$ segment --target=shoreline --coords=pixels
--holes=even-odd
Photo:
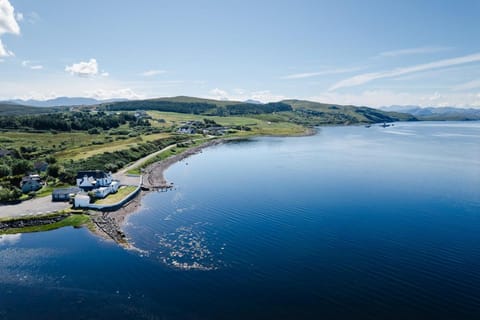
[[[160,185],[165,185],[169,182],[165,178],[164,173],[169,167],[191,156],[199,153],[204,149],[233,141],[240,141],[260,137],[267,137],[263,135],[251,135],[253,136],[220,138],[207,141],[202,144],[186,150],[181,153],[151,164],[146,167],[142,173],[143,179],[142,187],[151,188]],[[124,225],[124,224],[128,222],[128,217],[138,211],[141,206],[141,201],[144,196],[153,191],[148,191],[142,190],[137,196],[125,205],[116,211],[108,212],[109,217],[113,218],[121,231]],[[294,135],[268,135],[268,137],[295,137],[310,136],[314,135],[318,132],[318,128],[305,128],[304,134]]]
[[[122,230],[128,221],[129,216],[139,211],[143,196],[153,191],[149,190],[141,190],[137,196],[117,210],[104,212],[89,210],[85,213],[89,215],[93,228],[88,227],[92,233],[101,238],[108,241],[113,241],[126,249],[136,250]],[[148,189],[152,189],[156,186],[167,184],[164,174],[169,167],[191,156],[199,153],[204,149],[210,147],[233,141],[238,141],[247,140],[259,137],[267,137],[263,135],[253,135],[242,137],[230,137],[214,139],[205,142],[199,145],[186,150],[179,154],[174,155],[163,160],[155,162],[147,166],[141,174],[143,183],[142,181],[141,187]],[[314,135],[318,130],[315,128],[306,128],[303,134],[293,135],[270,135],[270,137],[297,137]]]
[[[151,188],[158,185],[165,185],[167,182],[164,176],[165,171],[171,166],[193,155],[197,154],[206,148],[222,144],[230,141],[243,140],[250,138],[251,137],[245,138],[240,137],[236,138],[222,138],[208,141],[200,145],[187,150],[186,151],[149,165],[142,174],[143,178],[143,182],[142,187]],[[136,197],[116,211],[107,212],[92,214],[99,218],[109,221],[119,232],[123,233],[123,228],[128,221],[129,216],[139,211],[139,210],[143,196],[154,191],[148,191],[142,190]],[[132,246],[127,241],[127,248],[132,248]],[[118,243],[111,235],[110,238]],[[102,238],[106,234],[102,231]],[[120,244],[125,246],[123,240]]]

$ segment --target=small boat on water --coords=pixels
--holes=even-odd
[[[366,127],[364,128],[370,128],[372,126],[369,124],[364,126]]]
[[[392,125],[388,124],[385,123],[385,122],[381,125],[379,126],[385,128],[387,127],[390,127]]]

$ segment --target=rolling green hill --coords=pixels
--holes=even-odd
[[[242,102],[238,101],[222,100],[218,100],[201,98],[185,96],[177,96],[175,97],[169,97],[161,98],[149,99],[152,101],[167,101],[171,102],[190,103],[203,103],[210,104],[214,105],[218,107],[224,107],[228,105],[242,104]]]
[[[28,115],[35,114],[50,113],[59,111],[62,110],[58,108],[42,107],[36,107],[14,104],[0,103],[0,116]]]
[[[283,100],[282,102],[291,105],[295,111],[322,118],[325,124],[332,123],[370,123],[403,121],[413,121],[417,120],[413,115],[396,112],[389,112],[367,107],[359,107],[351,105],[344,105],[328,104],[302,100]]]
[[[100,108],[111,111],[154,110],[159,111],[214,116],[247,116],[273,122],[288,122],[310,126],[338,124],[379,123],[379,122],[410,121],[417,120],[414,116],[396,112],[389,112],[366,107],[346,106],[320,103],[302,100],[285,100],[275,103],[259,104],[234,101],[224,101],[183,96],[176,97],[131,101],[116,102],[99,105]]]

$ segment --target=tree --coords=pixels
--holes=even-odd
[[[50,165],[47,170],[47,174],[52,177],[58,178],[59,177],[62,170],[63,169],[61,165],[55,163]]]
[[[49,164],[52,165],[50,164],[54,164],[58,161],[57,160],[54,156],[50,155],[46,157],[45,161]]]
[[[11,169],[8,165],[4,164],[1,164],[0,167],[0,178],[2,177],[6,177],[10,175],[11,175]]]
[[[33,166],[31,162],[27,160],[16,160],[12,165],[12,174],[15,175],[25,174],[26,173],[33,170]]]

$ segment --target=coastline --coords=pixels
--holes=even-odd
[[[181,153],[151,164],[145,168],[142,174],[143,176],[143,182],[142,186],[148,189],[160,185],[167,185],[168,181],[166,181],[164,174],[167,169],[174,164],[183,160],[202,151],[203,149],[232,141],[238,141],[251,139],[259,136],[248,136],[244,137],[237,137],[221,138],[208,141],[198,146],[189,149]],[[108,219],[111,223],[115,224],[116,229],[123,235],[123,228],[128,221],[128,218],[139,210],[143,196],[153,191],[142,190],[135,198],[119,209],[115,211],[103,213],[103,219]],[[304,136],[310,136],[316,134],[317,129],[313,128],[306,128],[304,134],[291,136],[291,137]],[[131,247],[129,244],[127,247]]]
[[[207,141],[197,146],[188,149],[180,153],[149,165],[142,171],[142,189],[136,197],[117,210],[105,212],[91,210],[84,212],[90,216],[91,223],[87,226],[94,234],[108,241],[112,240],[121,246],[127,249],[136,249],[129,241],[123,231],[124,226],[128,221],[128,217],[138,211],[141,206],[142,197],[153,189],[159,186],[170,186],[165,178],[164,173],[170,166],[200,152],[204,149],[213,146],[218,145],[232,141],[237,141],[248,140],[253,138],[269,136],[274,137],[294,137],[314,135],[319,129],[314,128],[306,128],[302,134],[286,135],[254,135],[227,137],[218,138]],[[36,224],[44,224],[40,216],[38,221],[34,219]],[[31,218],[31,216],[21,216],[24,218]],[[53,213],[57,213],[56,209]],[[174,147],[174,144],[169,147]]]
[[[204,149],[213,146],[222,144],[231,141],[247,139],[246,138],[236,137],[234,138],[224,138],[208,141],[200,145],[187,150],[184,152],[154,163],[145,168],[142,174],[143,176],[143,187],[150,188],[155,186],[168,184],[163,174],[170,166],[200,152]],[[153,191],[142,190],[135,198],[116,211],[93,214],[102,220],[109,220],[109,224],[114,224],[116,229],[120,232],[128,221],[128,217],[130,216],[139,210],[143,196]],[[105,231],[99,230],[104,236]],[[117,242],[114,238],[110,236],[110,237]],[[129,249],[131,246],[127,244]],[[119,244],[124,244],[123,242]]]

